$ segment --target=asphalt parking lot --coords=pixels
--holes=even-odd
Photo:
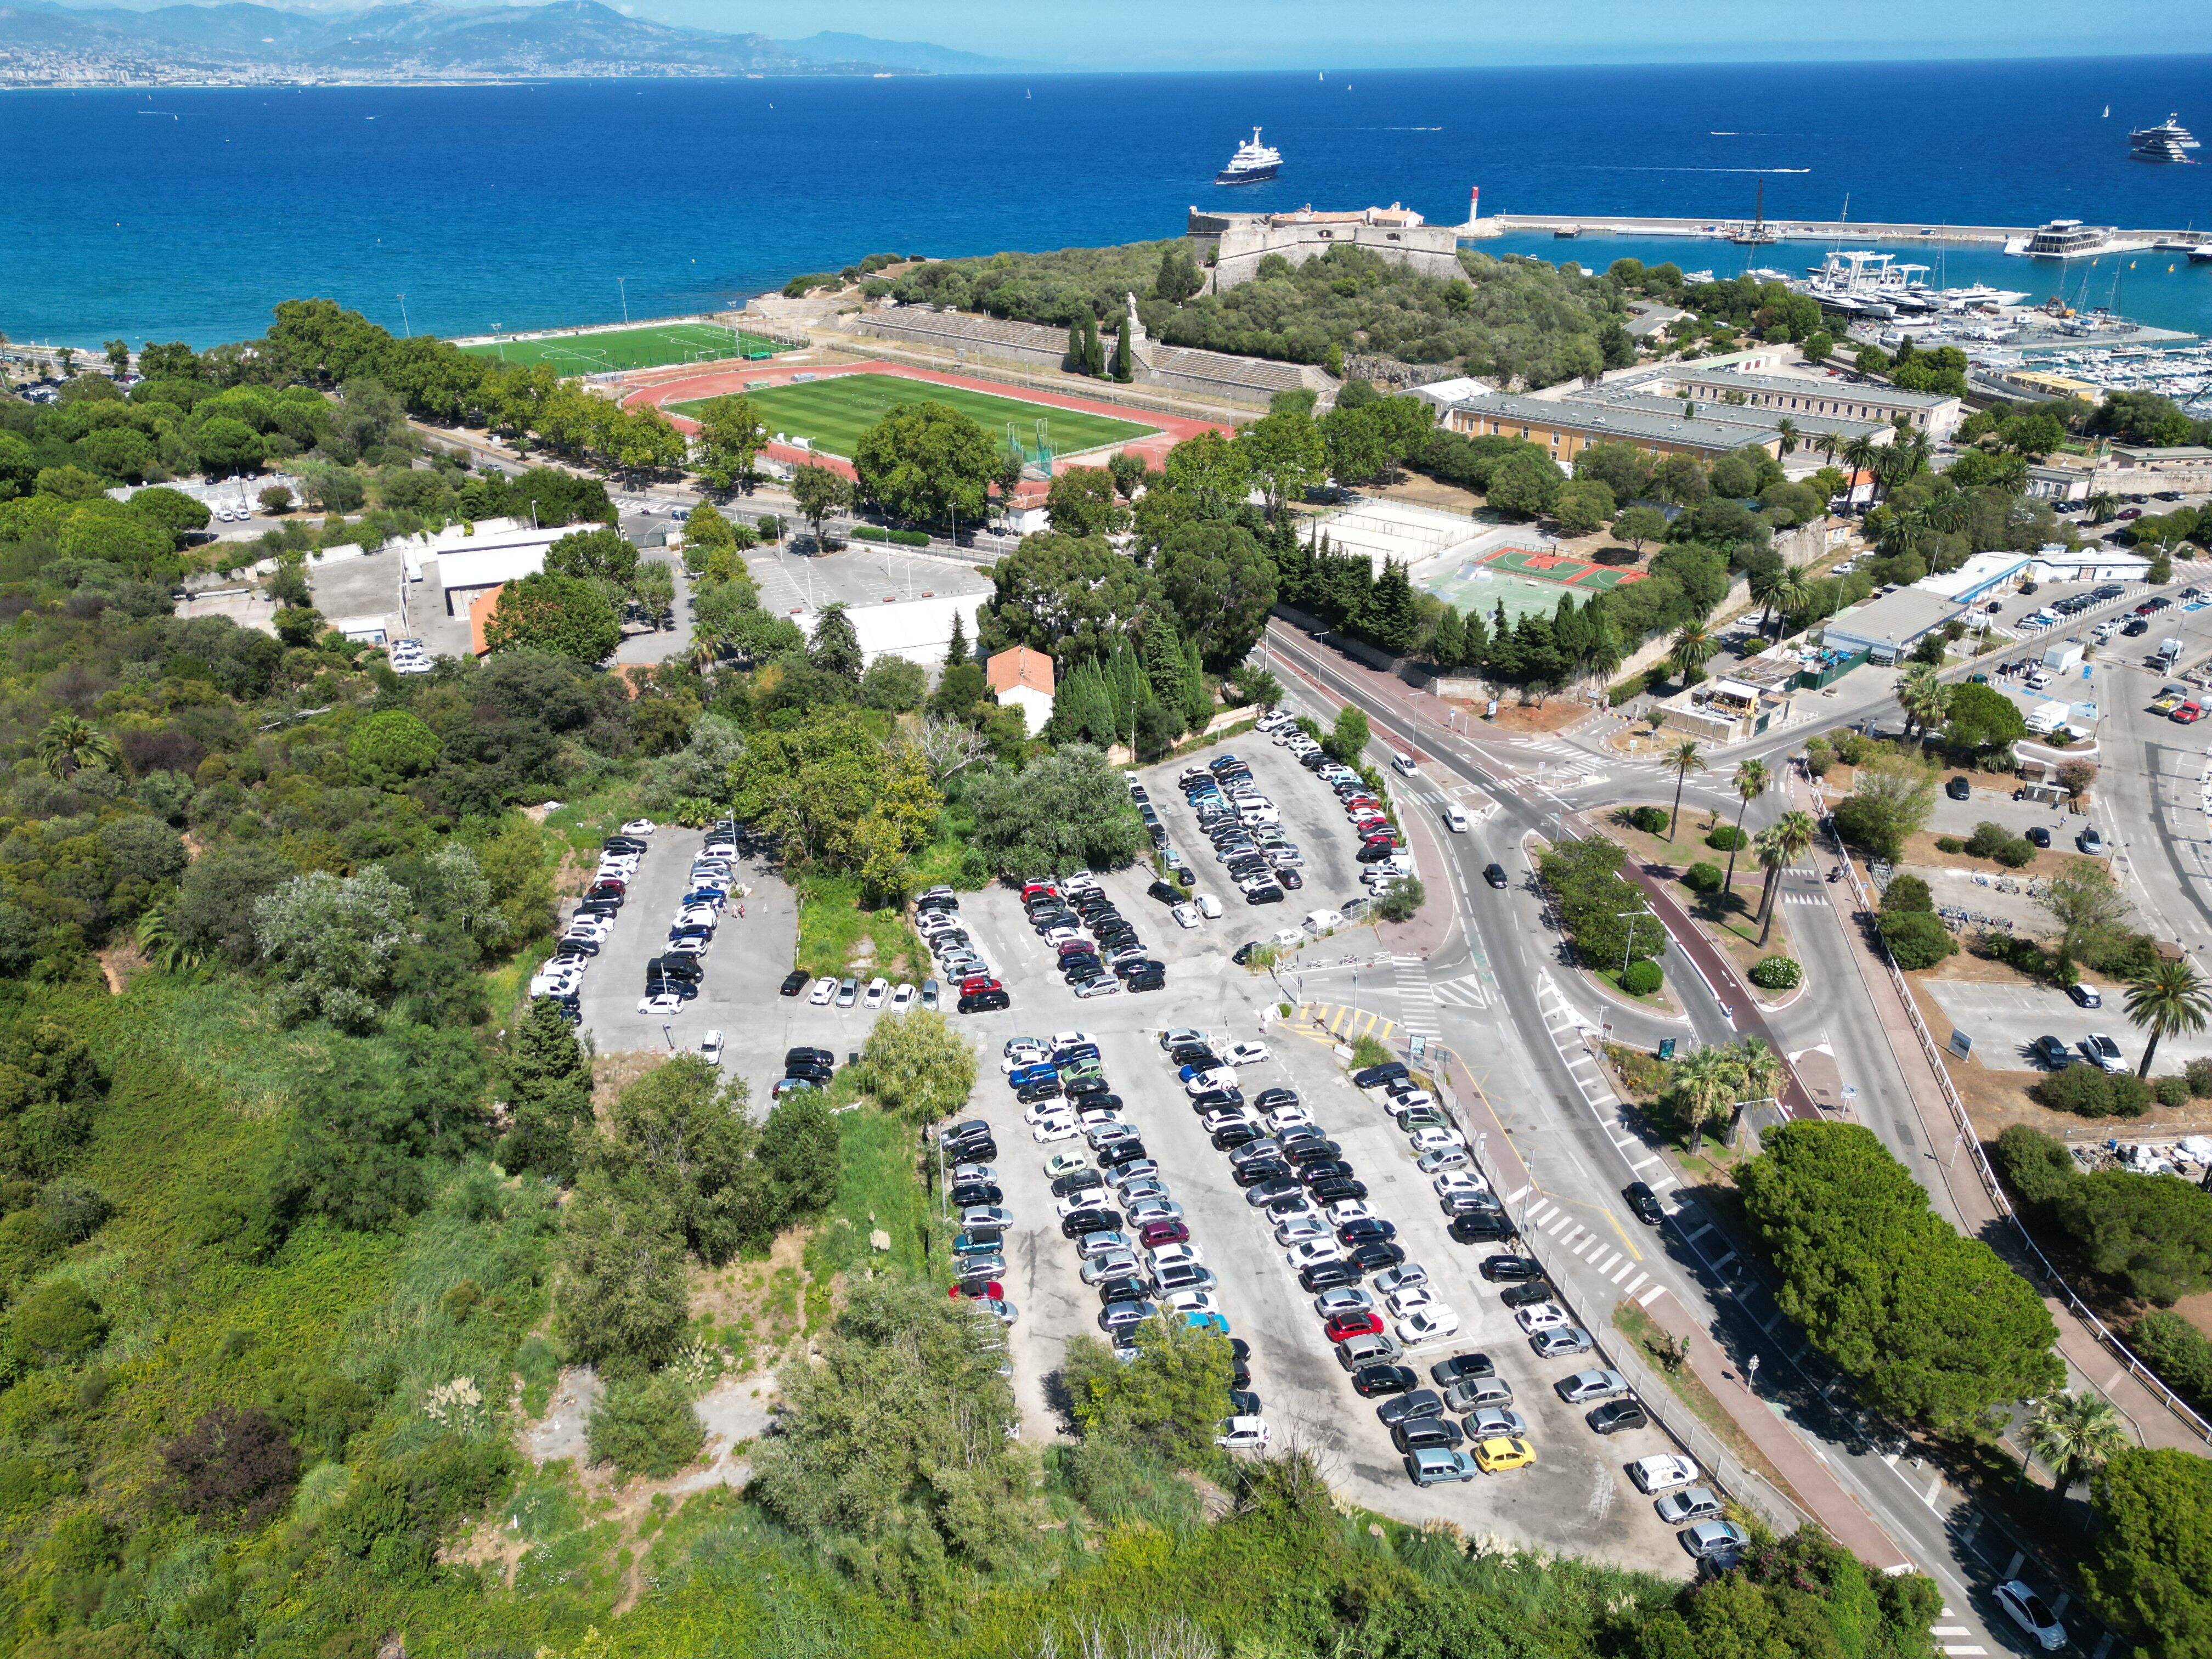
[[[1097,1334],[1098,1294],[1080,1280],[1079,1248],[1061,1237],[1043,1161],[1083,1141],[1037,1145],[998,1067],[1006,1037],[1082,1030],[1098,1042],[1106,1073],[1218,1280],[1215,1298],[1236,1334],[1250,1343],[1252,1379],[1278,1450],[1294,1444],[1314,1452],[1334,1484],[1357,1500],[1410,1519],[1448,1518],[1474,1535],[1571,1549],[1673,1576],[1688,1571],[1689,1559],[1622,1471],[1631,1460],[1674,1449],[1656,1429],[1599,1437],[1552,1389],[1558,1380],[1596,1363],[1590,1355],[1540,1361],[1475,1264],[1498,1247],[1453,1243],[1437,1200],[1391,1120],[1352,1087],[1329,1047],[1262,1025],[1275,996],[1272,981],[1231,965],[1226,952],[1258,929],[1231,904],[1222,920],[1184,931],[1144,891],[1151,875],[1143,866],[1103,877],[1101,883],[1170,970],[1165,991],[1078,1000],[1063,984],[1012,892],[1002,888],[963,896],[963,921],[1014,998],[1011,1010],[957,1019],[980,1051],[975,1111],[996,1129],[998,1182],[1016,1222],[1007,1231],[1004,1289],[1020,1313],[1010,1345],[1029,1437],[1047,1441],[1060,1431],[1048,1382],[1070,1336]],[[1157,1041],[1168,1025],[1207,1030],[1220,1042],[1264,1040],[1273,1052],[1240,1079],[1248,1097],[1267,1086],[1291,1086],[1370,1188],[1370,1209],[1390,1220],[1461,1322],[1457,1334],[1407,1356],[1418,1370],[1453,1352],[1486,1352],[1510,1385],[1539,1458],[1535,1468],[1422,1489],[1412,1486],[1372,1401],[1356,1396],[1271,1227],[1234,1184]],[[1234,744],[1279,805],[1304,805],[1284,814],[1285,829],[1311,856],[1328,829],[1348,878],[1350,836],[1327,792],[1279,750],[1266,773],[1249,738]],[[1180,847],[1188,823],[1170,769],[1151,791]],[[1219,887],[1201,867],[1200,892]],[[1271,922],[1290,905],[1260,909]]]
[[[1967,801],[1953,800],[1947,791],[1950,779],[1962,775],[1954,769],[1946,769],[1942,775],[1946,787],[1938,791],[1928,827],[1929,834],[1969,837],[1982,822],[1996,822],[2016,835],[2039,826],[2051,832],[2051,846],[2035,868],[2037,873],[2048,873],[2075,852],[2074,838],[2095,820],[2095,814],[2075,814],[2063,805],[2013,799],[2014,785],[1997,788],[1972,787]]]
[[[971,566],[939,556],[921,556],[864,543],[851,543],[841,551],[817,556],[793,551],[793,542],[764,545],[745,555],[747,567],[760,591],[763,606],[773,614],[815,611],[833,602],[855,608],[899,600],[986,593],[994,591],[993,583]]]
[[[1936,979],[1926,986],[1954,1026],[1972,1037],[1974,1055],[1992,1070],[2042,1070],[2030,1052],[2034,1039],[2047,1034],[2073,1046],[2091,1032],[2101,1032],[2117,1042],[2130,1072],[2140,1063],[2146,1038],[2126,1018],[2124,988],[2084,976],[2102,995],[2103,1006],[2094,1010],[2078,1007],[2063,991],[2038,985],[1996,984]],[[2189,1059],[2212,1056],[2212,1036],[2202,1033],[2172,1036],[2160,1041],[2153,1069],[2154,1075],[2179,1074]]]

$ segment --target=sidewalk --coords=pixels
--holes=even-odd
[[[1783,1475],[1798,1498],[1830,1534],[1864,1561],[1883,1568],[1910,1564],[1909,1559],[1841,1486],[1822,1460],[1775,1411],[1746,1389],[1717,1342],[1700,1324],[1697,1313],[1670,1293],[1641,1304],[1656,1323],[1690,1346],[1689,1363],[1740,1429]],[[1516,1147],[1463,1063],[1455,1054],[1445,1071],[1468,1132],[1476,1138],[1490,1178],[1501,1195],[1514,1194],[1531,1186],[1529,1173]],[[1626,1336],[1610,1329],[1603,1334],[1607,1344],[1625,1343]]]
[[[1859,919],[1855,886],[1840,881],[1822,887],[1851,941],[1853,960],[1912,1102],[1925,1146],[1944,1148],[1972,1126],[1957,1121],[1907,1012]],[[2138,1379],[2062,1297],[2044,1294],[2043,1299],[2058,1330],[2057,1350],[2073,1375],[2101,1394],[2126,1417],[2143,1444],[2204,1454],[2207,1442]],[[1939,1158],[1936,1165],[1961,1219],[1961,1231],[1990,1244],[2021,1274],[2040,1289],[2044,1278],[2032,1253],[2024,1248],[2016,1225],[1973,1170],[1958,1170]],[[1792,778],[1787,786],[1796,799],[1803,781]]]

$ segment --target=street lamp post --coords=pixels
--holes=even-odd
[[[1625,980],[1629,964],[1634,940],[1634,919],[1646,914],[1642,908],[1617,914],[1617,919],[1627,919],[1629,922],[1624,944],[1624,957],[1622,974]]]

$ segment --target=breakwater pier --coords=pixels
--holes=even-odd
[[[2003,247],[2008,243],[2033,236],[2039,227],[1850,221],[1763,220],[1626,216],[1607,212],[1582,215],[1549,215],[1510,212],[1489,215],[1456,227],[1462,241],[1517,234],[1545,234],[1570,237],[1607,235],[1704,239],[1753,244],[1770,241],[1881,241]],[[2112,229],[2112,251],[2152,246],[2161,241],[2191,244],[2208,239],[2206,233],[2179,229]]]

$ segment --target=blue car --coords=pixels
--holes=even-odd
[[[1083,1060],[1096,1060],[1101,1059],[1101,1053],[1096,1043],[1084,1042],[1058,1048],[1053,1051],[1053,1064],[1063,1065]]]
[[[1212,1331],[1225,1338],[1231,1335],[1231,1327],[1224,1316],[1218,1313],[1191,1313],[1185,1316],[1187,1326],[1194,1328]]]
[[[1006,1077],[1010,1086],[1018,1090],[1036,1084],[1054,1081],[1060,1077],[1059,1067],[1048,1062],[1018,1067]]]
[[[684,894],[681,902],[684,908],[703,904],[719,907],[726,900],[726,894],[723,890],[709,887],[695,889]]]

